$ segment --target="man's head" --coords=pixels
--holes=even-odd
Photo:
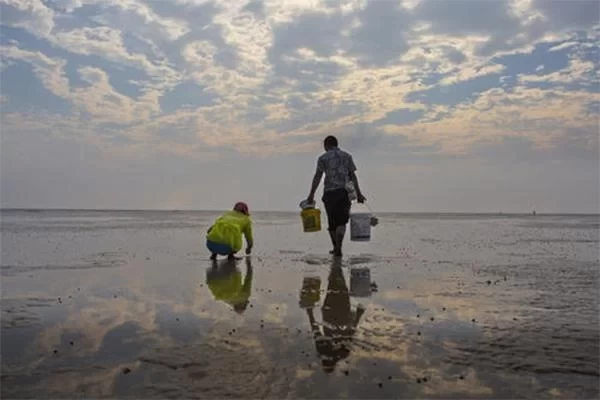
[[[324,141],[324,147],[326,151],[332,148],[338,147],[338,142],[336,137],[329,135],[331,136],[327,136]]]

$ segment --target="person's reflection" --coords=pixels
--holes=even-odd
[[[321,359],[324,371],[329,373],[333,372],[337,363],[350,355],[350,346],[359,321],[365,310],[362,305],[358,305],[355,311],[352,310],[349,294],[339,259],[334,259],[330,269],[327,292],[321,311],[323,320],[322,331],[314,316],[312,307],[306,309],[312,329],[317,351]]]
[[[222,301],[232,306],[235,311],[241,314],[245,311],[249,303],[249,299],[251,292],[253,273],[253,269],[251,263],[251,257],[246,257],[246,273],[242,285],[242,272],[237,266],[237,260],[231,260],[227,259],[219,261],[213,261],[212,266],[207,269],[206,276],[206,282],[215,299]]]

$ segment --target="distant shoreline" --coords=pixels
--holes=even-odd
[[[539,217],[542,216],[580,216],[591,217],[593,216],[600,217],[600,213],[575,213],[571,212],[549,213],[537,212],[535,215],[530,212],[468,212],[446,211],[377,211],[376,214],[381,215],[400,215],[413,216],[417,215],[430,216],[504,216],[508,217],[523,216]],[[107,213],[112,212],[116,213],[131,212],[179,213],[177,212],[186,213],[217,213],[226,211],[225,209],[219,210],[214,210],[208,209],[204,210],[198,209],[92,209],[80,208],[76,209],[64,208],[0,208],[0,213],[9,212],[29,212],[33,213],[40,212],[98,212]],[[257,214],[275,213],[288,214],[299,212],[295,210],[257,210],[253,212]]]

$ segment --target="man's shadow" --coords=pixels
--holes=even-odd
[[[246,269],[246,274],[242,281],[242,273],[237,265],[239,260],[233,259],[226,259],[218,261],[212,260],[212,266],[206,269],[206,283],[210,290],[216,300],[225,302],[229,305],[238,313],[243,313],[248,306],[252,288],[253,270],[251,261],[251,257],[245,257]]]
[[[354,335],[361,317],[365,311],[364,307],[360,304],[353,312],[350,300],[350,296],[341,265],[341,260],[336,258],[332,262],[328,278],[327,293],[321,311],[323,322],[321,327],[317,322],[314,316],[313,307],[305,307],[309,319],[317,351],[320,357],[324,371],[328,373],[333,372],[338,362],[349,356]]]

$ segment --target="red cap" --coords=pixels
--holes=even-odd
[[[249,215],[249,209],[246,203],[242,202],[237,202],[234,207],[234,210],[242,213],[246,215]]]

